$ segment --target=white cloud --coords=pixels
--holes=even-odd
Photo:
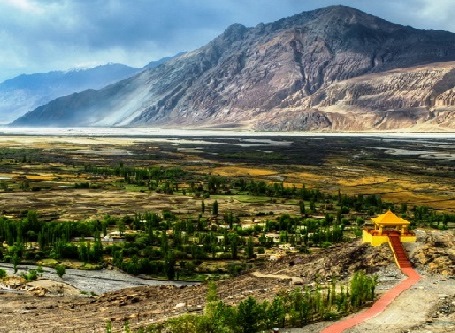
[[[0,81],[23,72],[39,72],[76,67],[83,63],[96,65],[111,62],[120,62],[136,66],[143,66],[150,61],[182,51],[188,51],[203,45],[219,34],[230,24],[237,23],[253,26],[261,22],[269,22],[304,11],[335,4],[342,4],[354,7],[397,23],[423,28],[455,30],[455,0],[389,0],[375,1],[351,0],[171,0],[0,0]]]
[[[36,2],[28,0],[4,0],[5,3],[10,6],[19,9],[19,10],[31,13],[39,13],[37,14],[43,13],[43,10]]]
[[[421,3],[421,8],[416,14],[421,20],[420,24],[428,28],[437,29],[442,29],[446,30],[455,31],[455,24],[454,20],[455,10],[455,2],[452,0],[422,0]]]

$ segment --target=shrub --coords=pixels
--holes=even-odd
[[[57,274],[61,279],[66,273],[66,267],[63,265],[56,265],[55,268]]]
[[[36,280],[38,276],[37,271],[38,270],[31,269],[26,273],[22,273],[21,276],[22,277],[28,282]]]

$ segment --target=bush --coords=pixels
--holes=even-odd
[[[37,275],[37,270],[31,269],[26,273],[22,273],[21,276],[22,277],[28,282],[37,280],[38,274]]]
[[[327,248],[331,246],[332,244],[333,243],[329,242],[326,241],[322,243],[321,246],[323,248]]]
[[[323,320],[332,320],[330,321],[338,320],[341,316],[340,314],[334,311],[329,311],[323,315]]]
[[[230,253],[220,253],[217,257],[217,258],[222,259],[230,259],[232,258],[232,254]]]
[[[130,242],[130,243],[135,241],[136,235],[134,234],[123,234],[123,238],[124,237],[126,242]]]
[[[345,206],[342,206],[341,209],[341,214],[348,214],[349,212],[349,208]]]
[[[4,269],[0,269],[0,278],[5,278],[7,275],[6,271]]]
[[[55,268],[57,274],[61,279],[66,273],[66,267],[63,265],[56,265]]]

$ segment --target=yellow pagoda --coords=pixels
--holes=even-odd
[[[408,230],[410,222],[395,215],[392,211],[388,210],[386,213],[382,214],[375,218],[371,218],[374,224],[374,229],[363,229],[363,242],[367,242],[372,244],[374,246],[378,246],[384,243],[389,242],[389,236],[393,235],[395,236],[399,236],[401,242],[416,242],[416,237],[414,233]]]

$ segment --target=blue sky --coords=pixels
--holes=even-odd
[[[301,12],[331,5],[341,4],[357,8],[396,23],[427,29],[441,29],[455,32],[455,0],[336,0],[191,0],[0,0],[0,82],[23,73],[43,72],[81,67],[91,67],[109,62],[117,62],[140,67],[151,61],[183,51],[189,51],[202,46],[221,33],[229,24],[240,23],[250,27],[262,22],[266,23]]]

